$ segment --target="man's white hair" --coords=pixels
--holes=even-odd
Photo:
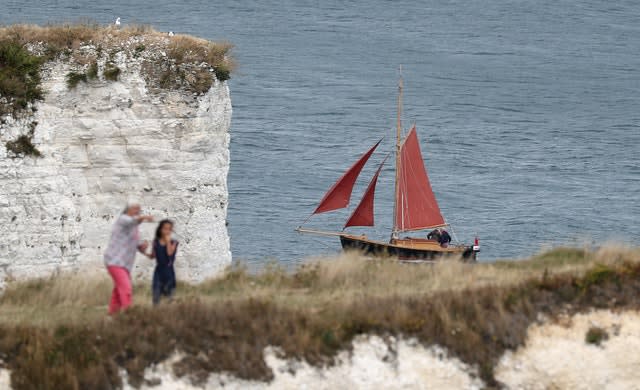
[[[140,207],[141,206],[139,201],[134,199],[129,199],[127,202],[123,213],[127,213],[129,210],[131,208],[136,206]]]

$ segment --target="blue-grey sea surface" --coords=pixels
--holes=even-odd
[[[353,208],[384,153],[393,148],[398,67],[401,63],[405,81],[405,127],[416,122],[432,184],[444,215],[460,240],[471,241],[476,234],[481,238],[483,260],[526,257],[551,244],[596,245],[608,240],[634,243],[640,235],[640,1],[515,0],[503,1],[456,0],[444,1],[369,0],[365,1],[305,0],[226,1],[192,0],[174,1],[0,0],[0,23],[45,23],[88,19],[108,23],[121,16],[123,23],[150,23],[159,30],[193,34],[211,39],[232,41],[239,66],[230,83],[234,108],[231,147],[229,226],[234,257],[257,267],[272,258],[292,266],[310,256],[338,251],[337,239],[299,236],[292,230],[308,216],[327,188],[357,157],[384,135],[383,147],[364,171],[354,193]],[[386,240],[391,226],[393,167],[387,164],[379,180],[376,202],[376,228],[356,229]],[[344,210],[312,218],[308,226],[339,231],[350,212]]]

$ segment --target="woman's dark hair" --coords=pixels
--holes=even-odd
[[[174,222],[168,219],[165,219],[160,221],[156,230],[155,237],[156,240],[160,240],[162,237],[162,229],[165,224],[170,224],[173,228]]]

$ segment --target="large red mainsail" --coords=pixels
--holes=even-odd
[[[395,216],[396,226],[399,231],[419,230],[444,225],[445,223],[430,184],[421,153],[415,125],[410,131],[401,147],[400,158],[400,165],[398,169],[399,191]]]
[[[354,184],[358,177],[362,169],[381,141],[381,139],[357,161],[353,166],[349,168],[337,182],[329,189],[320,202],[313,214],[321,213],[347,207],[349,203]]]
[[[374,226],[374,199],[375,189],[380,172],[386,160],[386,157],[380,165],[370,182],[359,204],[353,212],[343,228],[351,226]]]

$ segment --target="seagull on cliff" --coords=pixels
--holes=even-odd
[[[116,21],[115,22],[115,26],[119,28],[121,24],[121,20],[120,17],[117,17]]]
[[[175,35],[173,31],[169,31],[168,33],[168,37],[169,36],[171,37]]]

